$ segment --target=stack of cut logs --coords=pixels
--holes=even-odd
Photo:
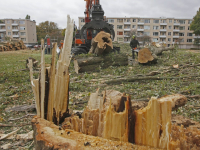
[[[23,42],[22,40],[18,41],[4,42],[0,43],[0,52],[3,51],[10,51],[21,50],[26,49],[26,47]]]

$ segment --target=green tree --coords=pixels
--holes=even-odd
[[[199,36],[200,34],[200,7],[198,12],[197,10],[197,13],[194,17],[192,23],[190,25],[190,30],[193,30],[193,33],[197,36]],[[197,37],[194,41],[194,44],[198,46],[199,49],[200,43],[200,39],[198,38]]]
[[[194,17],[192,23],[190,25],[190,30],[193,30],[195,35],[200,35],[200,7],[198,12],[197,10],[197,13]]]
[[[36,26],[37,38],[38,42],[40,43],[40,42],[42,38],[45,39],[45,36],[48,34],[51,38],[59,40],[57,41],[59,44],[59,41],[64,39],[64,35],[63,37],[61,33],[62,31],[62,30],[58,28],[58,27],[57,23],[48,21],[43,22],[39,23],[40,24]]]
[[[27,14],[25,18],[26,19],[30,19],[30,15]]]

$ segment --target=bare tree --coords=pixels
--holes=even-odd
[[[137,37],[138,41],[142,42],[143,45],[151,43],[151,37],[147,35],[141,35],[143,36],[139,36]]]

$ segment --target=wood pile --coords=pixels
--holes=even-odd
[[[21,50],[26,49],[26,47],[21,39],[20,41],[16,41],[6,42],[0,43],[0,52],[3,51],[10,51]]]

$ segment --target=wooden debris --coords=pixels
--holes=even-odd
[[[28,141],[33,139],[33,130],[25,134],[21,134],[11,135],[4,139],[10,139],[8,140],[12,139],[21,140]],[[6,134],[0,134],[0,137],[2,137],[6,136]]]
[[[2,145],[0,148],[3,149],[10,149],[12,145],[11,143],[7,143],[7,144]]]
[[[30,105],[26,105],[14,106],[15,107],[5,109],[6,112],[18,111],[16,112],[21,111],[28,111],[33,110],[37,107],[35,107],[35,104],[34,104]]]
[[[35,149],[43,149],[48,150],[65,149],[76,150],[81,149],[85,150],[102,149],[102,150],[109,149],[127,149],[148,150],[160,150],[146,146],[140,146],[125,142],[114,141],[106,139],[100,137],[87,135],[71,130],[68,129],[64,130],[58,126],[54,125],[53,123],[43,119],[36,117],[35,116],[32,120],[32,124],[34,132],[34,145]]]
[[[4,135],[5,136],[0,137],[0,140],[6,139],[8,137],[14,134],[22,128],[18,128],[18,129],[14,131]]]
[[[3,51],[1,52],[6,51],[10,51],[21,50],[26,49],[26,47],[21,39],[20,41],[16,41],[6,42],[0,43],[0,52]]]
[[[112,40],[110,34],[103,31],[102,31],[98,33],[93,39],[91,43],[91,48],[89,52],[91,54],[101,55],[104,54],[111,52],[111,51],[113,48]]]
[[[125,54],[109,54],[111,55],[107,55],[99,57],[93,56],[93,57],[75,56],[74,59],[74,68],[76,73],[91,72],[97,72],[101,70],[99,69],[104,69],[109,67],[110,66],[127,66],[128,64],[128,56]]]
[[[30,116],[35,116],[37,114],[27,114],[21,117],[12,119],[13,118],[8,119],[8,121],[14,121],[18,120],[29,117]]]

